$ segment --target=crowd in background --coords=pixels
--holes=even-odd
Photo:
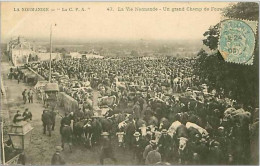
[[[92,125],[95,131],[91,133],[93,137],[91,137],[93,143],[99,142],[99,136],[108,134],[111,139],[118,139],[120,144],[134,151],[134,155],[137,160],[137,164],[155,164],[159,162],[164,162],[173,163],[177,161],[181,164],[248,164],[255,157],[251,152],[258,140],[258,108],[254,108],[236,102],[228,97],[228,93],[223,90],[217,90],[212,87],[207,87],[206,81],[193,74],[193,69],[194,59],[179,59],[166,57],[154,59],[133,58],[75,59],[65,59],[57,61],[52,61],[52,82],[56,82],[60,85],[60,90],[65,92],[76,100],[83,106],[78,110],[72,110],[75,114],[66,114],[74,120],[73,128],[76,132],[79,123]],[[109,106],[110,108],[103,117],[98,117],[94,116],[95,108],[93,108],[93,89],[99,92],[101,98],[114,96],[116,100]],[[49,62],[36,62],[28,65],[46,79],[49,77]],[[150,159],[152,155],[156,156],[154,160]]]

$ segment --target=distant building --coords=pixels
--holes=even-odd
[[[83,58],[87,59],[92,58],[103,58],[103,56],[98,55],[96,52],[92,51],[92,52],[83,54],[78,52],[70,52],[70,54],[66,55],[65,58]]]
[[[40,46],[39,48],[38,46],[37,52],[40,53],[47,53],[47,48],[45,47]]]
[[[71,58],[82,58],[82,54],[81,54],[78,52],[70,52],[70,54],[69,54]]]
[[[35,53],[31,44],[32,43],[27,42],[24,38],[20,37],[16,38],[18,39],[13,39],[8,43],[7,48],[8,53],[9,57],[9,58],[12,62],[14,66],[20,66],[26,64],[24,63],[28,63],[29,57],[34,55]]]
[[[105,57],[99,55],[93,54],[82,54],[82,58],[90,59],[93,58],[97,58],[101,59]]]
[[[50,60],[50,53],[38,53],[36,54],[38,58],[38,61],[46,61]],[[61,58],[61,53],[52,53],[51,55],[51,59],[54,60],[55,59],[56,60],[60,60]]]

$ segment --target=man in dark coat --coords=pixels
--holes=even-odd
[[[27,89],[24,89],[24,91],[22,93],[24,104],[26,104],[28,98],[28,94]]]
[[[149,152],[153,150],[153,148],[156,144],[156,141],[154,140],[150,140],[149,144],[145,147],[143,154],[143,159],[146,160],[146,158]]]
[[[134,119],[137,120],[141,117],[141,109],[139,101],[137,101],[133,107],[133,111]]]
[[[165,161],[169,161],[169,160],[171,156],[170,156],[173,145],[173,142],[170,135],[167,134],[167,130],[165,129],[164,129],[161,131],[162,135],[159,139],[158,143],[159,151],[162,157],[162,161],[165,162]]]
[[[32,113],[27,109],[29,108],[26,108],[22,116],[24,117],[24,121],[31,120],[32,120]]]
[[[52,108],[51,112],[50,110],[50,115],[52,123],[52,129],[53,131],[55,127],[56,115],[59,113],[53,109],[55,108]]]
[[[140,137],[142,135],[138,132],[135,132],[134,135],[135,139],[133,141],[133,145],[134,159],[137,159],[137,164],[143,164],[143,152],[145,148],[146,144],[144,139]]]
[[[51,118],[49,111],[50,110],[44,110],[42,115],[43,129],[43,134],[46,134],[46,128],[49,133],[49,136],[51,136],[51,127],[52,123]]]
[[[65,113],[65,117],[62,118],[60,122],[61,123],[60,130],[60,134],[62,130],[62,128],[65,126],[63,125],[67,125],[70,126],[71,124],[71,119],[68,114],[69,113]]]
[[[133,135],[135,132],[135,125],[133,119],[134,118],[130,115],[128,124],[127,125],[126,130],[126,134],[125,139],[126,143],[130,149],[131,148],[132,148],[133,139]]]
[[[14,123],[16,123],[20,121],[19,119],[21,119],[18,117],[22,117],[22,116],[19,110],[16,111],[18,112],[14,115],[13,122]]]
[[[117,162],[117,161],[114,155],[114,151],[113,147],[111,143],[111,141],[108,136],[109,136],[109,133],[107,132],[103,132],[102,134],[103,138],[101,150],[100,160],[100,164],[103,165],[104,163],[104,159],[109,158],[114,161],[115,165]]]
[[[56,151],[53,155],[51,161],[51,165],[65,165],[66,164],[64,158],[61,156],[60,152],[62,151],[62,147],[60,146],[56,146]]]
[[[28,99],[29,103],[33,103],[33,93],[34,93],[32,89],[31,88],[28,92]]]
[[[72,151],[72,136],[73,132],[71,127],[65,124],[62,128],[61,133],[62,148],[64,148],[65,143],[68,143],[70,150],[71,153]]]

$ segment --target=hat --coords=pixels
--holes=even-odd
[[[166,134],[167,132],[166,128],[165,130],[164,128],[161,132],[162,134]]]
[[[55,148],[57,152],[59,152],[63,150],[64,149],[60,146],[56,146]]]
[[[137,137],[141,135],[139,132],[136,132],[132,135],[136,137]]]
[[[105,136],[109,136],[109,133],[108,132],[104,132],[100,135]]]
[[[219,146],[221,144],[219,142],[215,141],[211,144],[214,146]]]
[[[151,140],[148,142],[152,145],[156,145],[156,141],[155,140]]]

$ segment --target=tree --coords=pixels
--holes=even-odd
[[[259,63],[259,54],[258,37],[256,41],[254,53],[254,61],[253,65],[245,65],[230,63],[225,62],[221,55],[217,49],[219,34],[219,23],[211,27],[203,34],[205,38],[203,41],[203,44],[211,49],[215,53],[209,54],[204,50],[202,50],[198,53],[198,57],[194,67],[195,69],[194,74],[198,75],[203,79],[207,81],[206,83],[213,87],[217,89],[223,88],[226,95],[232,94],[228,97],[230,97],[247,106],[259,107],[258,106],[259,93],[258,95],[259,87],[258,88],[259,69],[258,71]],[[235,18],[240,19],[246,19],[258,21],[259,13],[258,4],[253,2],[240,2],[236,4],[225,9],[222,14],[227,17]],[[255,35],[258,36],[258,34]]]

